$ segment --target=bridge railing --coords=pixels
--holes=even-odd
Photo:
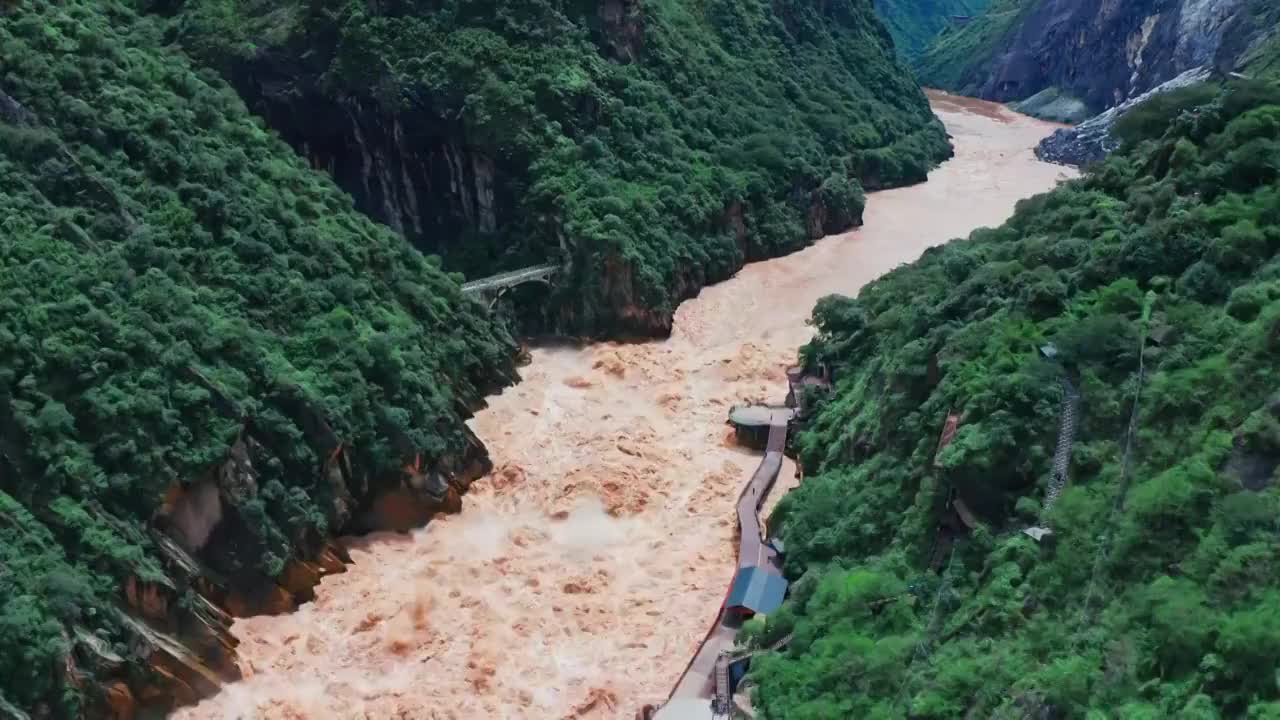
[[[462,293],[467,294],[476,294],[491,290],[495,290],[509,287],[536,280],[545,280],[560,269],[560,265],[546,264],[544,265],[533,266],[498,274],[468,282],[462,285]]]

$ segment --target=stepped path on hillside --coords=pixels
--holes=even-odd
[[[666,698],[716,617],[735,569],[736,505],[744,478],[760,463],[760,455],[737,446],[724,418],[735,403],[776,401],[798,347],[812,335],[805,322],[816,300],[830,293],[855,294],[863,284],[939,243],[1006,220],[1018,199],[1048,189],[1072,171],[1037,161],[1031,149],[1057,126],[1013,114],[1000,106],[933,94],[934,107],[954,137],[956,157],[931,173],[929,183],[871,194],[862,229],[831,237],[790,256],[754,264],[678,308],[671,338],[657,342],[536,348],[519,384],[497,397],[470,423],[491,450],[496,470],[473,485],[462,510],[409,535],[378,535],[345,540],[354,561],[346,573],[324,578],[315,600],[291,614],[236,622],[246,679],[178,715],[182,718],[631,718],[642,705]],[[783,459],[778,482],[761,514],[795,482],[792,462]]]
[[[1064,374],[1061,379],[1063,397],[1059,414],[1059,425],[1055,450],[1052,465],[1052,472],[1044,504],[1046,512],[1059,497],[1067,484],[1072,450],[1076,436],[1077,424],[1080,408],[1081,396],[1078,388],[1069,375]]]

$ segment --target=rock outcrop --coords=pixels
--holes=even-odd
[[[1089,119],[1074,127],[1059,130],[1041,142],[1036,149],[1037,156],[1046,161],[1075,166],[1084,166],[1104,159],[1106,155],[1116,149],[1119,143],[1110,135],[1113,124],[1131,108],[1156,95],[1209,79],[1212,74],[1209,68],[1203,67],[1190,70],[1159,86]]]
[[[640,0],[603,0],[599,6],[598,13],[605,44],[611,51],[611,56],[619,61],[632,62],[638,60],[643,46],[643,22],[640,12]]]
[[[474,141],[465,120],[441,117],[429,107],[390,107],[373,97],[329,92],[319,72],[296,58],[306,54],[300,50],[295,56],[283,52],[263,53],[237,63],[226,73],[252,111],[259,115],[317,169],[328,173],[351,195],[358,210],[391,227],[426,252],[447,255],[476,234],[491,234],[513,222],[516,205],[516,178],[521,169],[508,158],[495,157],[484,145]]]
[[[1232,72],[1256,45],[1274,32],[1272,13],[1254,0],[1024,0],[1003,11],[1001,18],[982,18],[967,26],[954,28],[940,39],[921,64],[925,82],[960,63],[966,69],[946,88],[1002,102],[1025,100],[1045,91],[1053,93],[1058,111],[1066,104],[1081,102],[1090,113],[1099,113],[1154,89],[1190,71],[1202,68]],[[1007,12],[1016,12],[1017,20],[1008,24]],[[964,33],[970,42],[956,41]],[[995,31],[996,39],[981,37]]]
[[[299,554],[285,560],[281,571],[273,577],[241,562],[243,552],[262,546],[249,511],[261,497],[261,477],[256,467],[272,462],[270,451],[248,424],[225,458],[204,477],[171,487],[153,522],[153,538],[165,562],[165,576],[129,576],[122,589],[126,610],[119,618],[135,639],[130,655],[141,658],[149,674],[142,680],[125,672],[125,663],[98,638],[86,631],[77,632],[77,658],[92,665],[102,690],[102,704],[114,717],[128,720],[142,711],[161,710],[195,701],[240,676],[235,649],[238,642],[229,632],[233,616],[285,613],[314,598],[314,587],[326,575],[344,572],[350,558],[343,547],[325,536],[296,538]],[[355,463],[327,424],[314,417],[312,442],[334,444],[320,472],[332,490],[327,520],[335,532],[400,531],[422,526],[436,514],[460,511],[462,494],[493,466],[482,443],[467,429],[468,444],[455,456],[446,454],[428,466],[420,456],[398,471],[377,476]]]
[[[1011,108],[1022,113],[1043,119],[1066,123],[1076,123],[1085,120],[1092,114],[1082,101],[1064,94],[1056,88],[1047,88],[1026,99],[1010,104]]]

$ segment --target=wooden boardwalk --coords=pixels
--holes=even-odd
[[[787,408],[773,410],[765,456],[740,495],[737,510],[740,537],[738,557],[738,568],[758,566],[778,568],[777,555],[773,548],[765,544],[759,520],[759,512],[773,487],[781,468],[788,427],[793,410]]]
[[[770,428],[765,456],[741,492],[737,504],[737,517],[739,526],[738,569],[754,566],[778,568],[777,552],[764,542],[759,513],[775,483],[781,468],[789,422],[794,414],[791,408],[774,408],[770,420]],[[722,653],[732,650],[741,622],[739,615],[730,615],[723,601],[718,615],[668,698],[668,704],[658,710],[654,720],[694,720],[697,716],[711,720],[718,716],[712,712],[712,699],[716,697],[716,678],[717,660]],[[726,590],[726,601],[733,581]],[[685,701],[706,699],[701,703]]]

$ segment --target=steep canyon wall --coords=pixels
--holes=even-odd
[[[1239,70],[1257,48],[1274,36],[1277,8],[1265,0],[1139,0],[1116,2],[1109,0],[1006,0],[994,3],[986,15],[963,27],[956,27],[940,36],[919,61],[918,72],[924,83],[1000,101],[1022,100],[1047,90],[1080,101],[1088,114],[1095,114],[1145,92],[1189,70],[1204,67],[1226,73]]]

